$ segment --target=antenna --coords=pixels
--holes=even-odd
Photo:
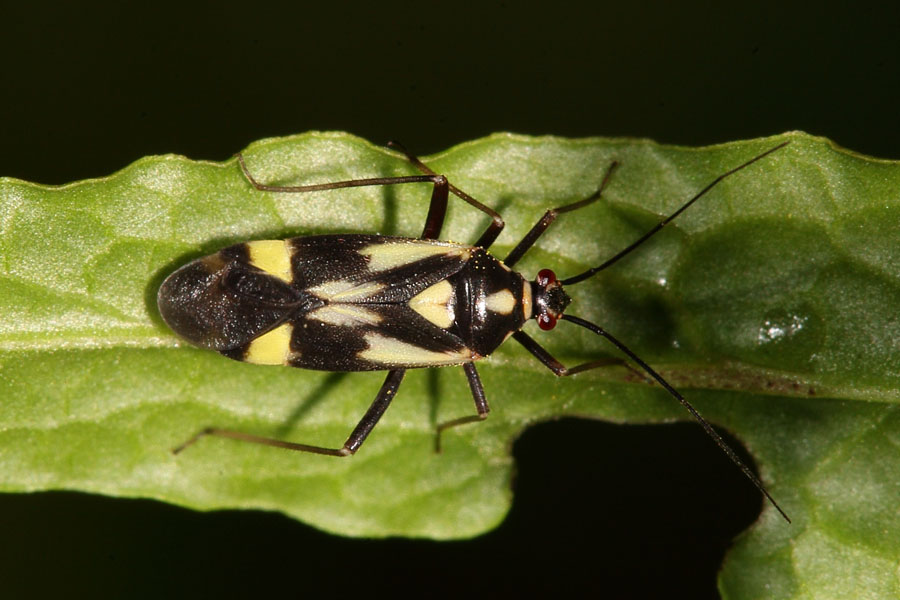
[[[564,286],[576,284],[607,268],[637,248],[668,224],[719,183],[730,176],[789,144],[791,141],[786,141],[760,154],[740,165],[720,175],[681,207],[634,242],[600,265],[582,273],[561,281]]]

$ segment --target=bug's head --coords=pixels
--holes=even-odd
[[[535,280],[531,285],[534,310],[533,315],[541,329],[549,330],[554,328],[557,321],[571,302],[571,298],[564,291],[562,283],[557,278],[554,272],[548,269],[542,269],[538,274]]]

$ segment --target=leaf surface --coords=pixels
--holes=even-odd
[[[242,364],[180,342],[160,320],[155,298],[161,281],[178,266],[234,242],[336,232],[417,236],[421,229],[430,193],[425,185],[362,188],[302,195],[258,193],[249,186],[233,160],[217,164],[166,156],[145,158],[109,177],[52,188],[4,178],[0,185],[0,490],[76,489],[118,496],[150,497],[198,509],[245,507],[279,510],[323,529],[348,535],[456,538],[476,535],[498,524],[510,505],[511,441],[528,424],[568,414],[625,422],[661,422],[688,417],[670,396],[620,367],[600,369],[560,381],[512,341],[478,366],[493,410],[487,422],[445,433],[443,455],[431,452],[435,423],[474,412],[460,368],[409,372],[393,405],[358,455],[349,460],[303,455],[221,439],[205,439],[177,457],[169,451],[202,427],[212,425],[312,444],[339,446],[373,399],[384,374],[335,374]],[[843,152],[824,139],[795,134],[700,149],[667,147],[640,140],[533,138],[501,134],[461,145],[425,161],[456,185],[503,214],[508,226],[492,249],[501,259],[547,209],[590,196],[613,159],[622,162],[602,202],[560,218],[517,266],[529,279],[546,266],[563,278],[597,265],[627,245],[720,174],[785,139],[793,143],[723,182],[664,231],[612,268],[569,290],[575,301],[568,312],[599,323],[656,368],[709,419],[735,432],[753,453],[770,490],[795,521],[787,526],[768,505],[759,523],[738,541],[726,563],[719,586],[728,598],[787,597],[895,597],[899,594],[900,500],[900,261],[896,260],[900,227],[900,165]],[[314,133],[255,143],[243,154],[259,181],[285,185],[415,173],[401,156],[345,134]],[[527,331],[567,364],[616,354],[602,340],[565,322],[546,334],[529,323]],[[443,238],[471,242],[488,226],[485,216],[453,198]]]

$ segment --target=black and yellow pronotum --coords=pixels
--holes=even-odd
[[[273,186],[257,183],[239,155],[242,172],[257,190],[273,192],[309,192],[351,187],[423,182],[434,185],[425,227],[420,239],[357,234],[316,236],[239,243],[179,268],[163,282],[157,298],[162,319],[179,335],[198,346],[215,350],[230,358],[256,364],[281,365],[329,371],[388,370],[387,377],[376,399],[341,448],[326,448],[271,439],[218,428],[206,428],[176,449],[178,453],[204,435],[215,435],[306,452],[345,457],[357,451],[390,404],[407,369],[452,365],[463,365],[478,413],[438,425],[438,445],[441,430],[486,418],[490,409],[474,362],[488,355],[511,336],[559,377],[625,360],[600,360],[566,368],[521,329],[533,317],[542,329],[551,330],[559,319],[572,322],[608,339],[685,406],[713,439],[787,519],[755,475],[686,400],[655,371],[600,326],[564,313],[571,300],[562,287],[586,280],[635,249],[723,179],[784,146],[784,142],[720,176],[669,217],[606,262],[583,273],[559,281],[551,270],[541,270],[533,282],[511,269],[560,214],[579,209],[598,200],[615,167],[613,162],[597,191],[587,199],[547,211],[502,262],[486,252],[505,226],[500,215],[449,183],[409,153],[402,151],[424,175],[365,179],[301,186]],[[438,241],[450,192],[493,218],[491,223],[474,246]]]

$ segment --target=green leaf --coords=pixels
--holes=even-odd
[[[74,489],[119,496],[151,497],[198,509],[249,507],[278,510],[326,530],[350,535],[455,538],[477,535],[500,522],[510,505],[511,440],[530,423],[567,414],[625,422],[661,422],[688,417],[671,397],[622,368],[601,369],[559,380],[512,342],[478,365],[493,410],[487,422],[446,432],[442,455],[432,453],[434,423],[474,412],[460,368],[409,372],[394,404],[358,455],[349,460],[306,455],[208,437],[177,457],[169,451],[202,427],[212,425],[312,444],[339,446],[370,403],[384,374],[335,374],[242,364],[179,342],[159,318],[155,297],[161,281],[178,266],[233,242],[331,232],[418,235],[430,195],[426,185],[363,188],[303,195],[258,193],[249,186],[233,160],[218,164],[165,156],[146,158],[109,177],[57,187],[0,179],[0,488],[7,491]],[[568,311],[601,324],[656,368],[710,420],[735,432],[753,453],[770,490],[795,521],[789,526],[767,505],[760,522],[738,541],[724,567],[720,586],[726,597],[897,597],[900,548],[900,394],[900,263],[895,259],[900,221],[900,165],[850,154],[819,138],[796,133],[702,149],[663,147],[648,141],[490,136],[426,159],[430,166],[503,215],[509,224],[492,250],[502,258],[547,209],[591,195],[612,159],[622,161],[603,202],[561,217],[517,267],[530,278],[543,266],[567,277],[599,263],[627,245],[718,175],[788,138],[792,144],[728,179],[648,243],[607,271],[569,290],[575,301]],[[415,173],[400,155],[345,134],[316,133],[255,143],[244,153],[251,171],[263,182],[290,184]],[[567,364],[617,354],[598,337],[562,322],[555,332],[528,331]],[[486,216],[453,199],[443,238],[473,241],[487,225]]]

